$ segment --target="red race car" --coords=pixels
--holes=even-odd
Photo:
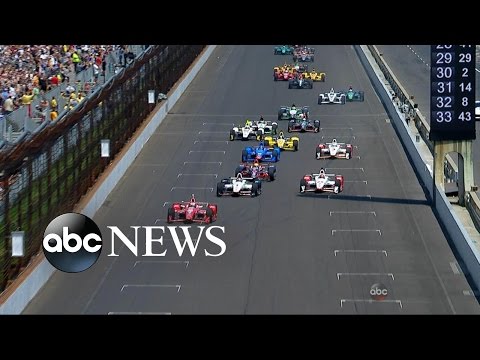
[[[167,223],[181,222],[186,223],[212,223],[217,219],[217,215],[218,205],[205,202],[197,202],[193,194],[189,202],[176,202],[171,205],[168,210],[167,219]]]
[[[287,81],[294,78],[294,73],[291,69],[279,68],[275,68],[273,78],[274,76],[274,81]]]
[[[245,177],[250,177],[265,181],[275,181],[276,169],[275,165],[265,165],[259,163],[258,159],[255,159],[253,164],[244,163],[239,165],[236,169],[235,175],[241,173]]]

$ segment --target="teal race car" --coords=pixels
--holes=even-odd
[[[276,46],[274,49],[274,54],[277,55],[292,55],[294,51],[294,48],[288,45],[282,45],[280,46]]]
[[[297,107],[293,104],[291,107],[281,106],[279,110],[278,111],[278,120],[299,120],[308,119],[309,115],[309,107],[307,106]]]
[[[362,91],[357,91],[352,89],[354,88],[350,87],[349,87],[348,91],[345,92],[345,96],[346,102],[355,102],[353,101],[363,102],[364,100],[364,92]]]

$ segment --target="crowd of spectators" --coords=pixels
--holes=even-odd
[[[120,65],[128,60],[125,54],[130,53],[127,45],[0,45],[0,116],[9,114],[21,106],[28,105],[28,115],[33,117],[35,109],[30,109],[30,104],[38,97],[42,99],[40,105],[42,109],[59,110],[51,107],[44,94],[60,84],[66,82],[76,90],[80,86],[75,80],[75,75],[89,67],[93,67],[94,81],[98,80],[98,77],[106,72],[106,56],[114,50],[117,54],[116,61]],[[77,102],[77,97],[84,98],[86,93],[74,95],[73,105]],[[72,91],[65,95],[72,98]]]

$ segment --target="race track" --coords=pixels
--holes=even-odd
[[[106,240],[101,258],[94,267],[81,274],[67,274],[56,272],[26,310],[26,314],[115,314],[140,313],[163,314],[439,314],[480,313],[478,302],[469,293],[470,287],[461,272],[388,118],[351,46],[313,45],[316,49],[316,69],[327,73],[326,83],[315,83],[313,90],[289,90],[286,83],[272,81],[272,67],[292,58],[273,55],[273,46],[219,46],[203,69],[150,140],[132,166],[94,218],[101,229],[114,224],[132,236],[131,225],[165,225],[166,211],[165,202],[187,200],[193,192],[200,199],[219,203],[219,219],[215,225],[225,226],[226,254],[219,258],[177,255],[171,240],[166,240],[167,257],[161,258],[134,257],[124,245],[118,251],[120,257],[107,257],[111,241]],[[242,142],[228,142],[228,131],[232,124],[259,117],[274,120],[280,105],[310,105],[311,118],[320,118],[322,130],[319,134],[301,134],[299,152],[282,153],[275,182],[264,184],[262,195],[256,198],[217,198],[214,193],[218,179],[232,175],[241,158]],[[299,181],[304,174],[318,170],[322,167],[345,176],[346,190],[338,195],[302,196],[298,195]],[[355,147],[354,159],[349,160],[315,160],[315,145],[335,137],[340,141],[352,142]],[[349,86],[365,91],[365,102],[342,105],[317,105],[318,93],[332,88],[345,89]],[[369,288],[376,283],[382,283],[389,290],[385,301],[370,302]],[[286,129],[286,121],[279,126]]]
[[[414,100],[429,124],[430,122],[430,45],[376,45],[381,53],[383,53],[384,59],[402,85],[409,94],[414,96]],[[480,159],[480,132],[477,121],[476,130],[477,139],[473,143],[474,178],[476,184],[480,184],[480,166],[477,164]],[[477,100],[480,93],[480,72],[476,71],[476,88]],[[457,164],[457,154],[451,154],[453,159]],[[478,58],[476,68],[480,69]]]

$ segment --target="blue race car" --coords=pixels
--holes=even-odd
[[[242,152],[242,162],[252,162],[256,159],[261,162],[278,162],[280,159],[280,153],[281,151],[279,147],[270,148],[266,146],[262,140],[257,147],[246,147]]]

